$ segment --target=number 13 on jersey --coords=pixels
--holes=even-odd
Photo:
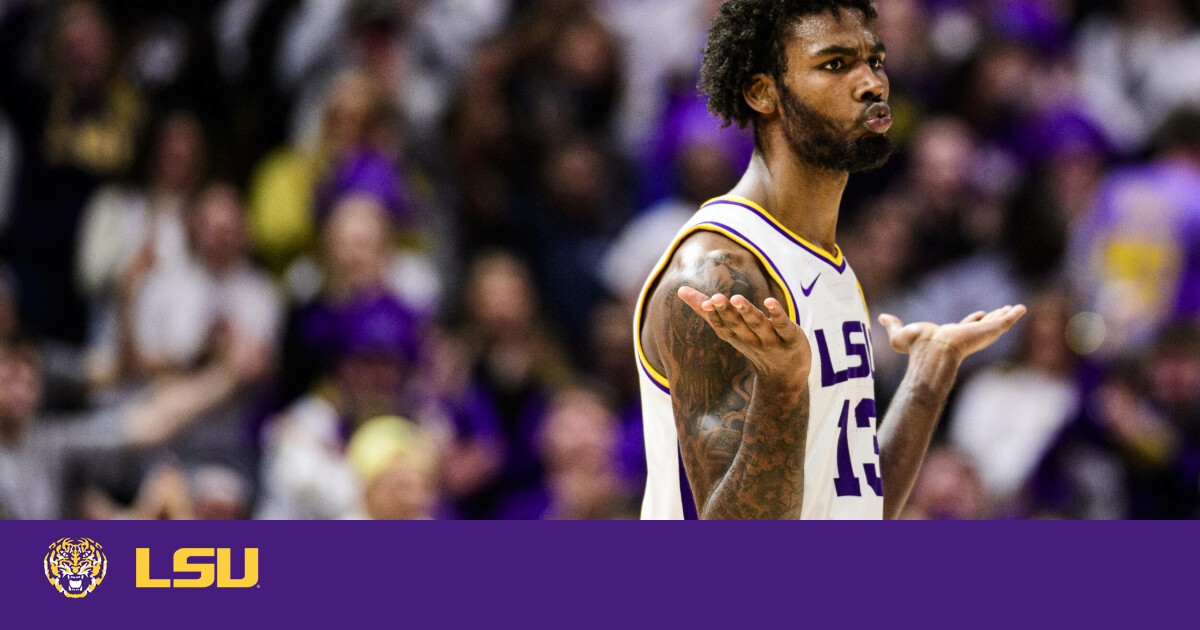
[[[847,400],[843,404],[839,420],[839,434],[837,452],[837,465],[838,473],[834,480],[837,496],[861,496],[862,492],[859,479],[856,475],[850,451],[848,432],[852,429],[849,425],[849,415],[851,402]],[[880,475],[878,436],[872,435],[875,459],[862,465],[866,482],[876,496],[883,497],[883,487]],[[868,429],[872,427],[871,421],[876,418],[875,400],[868,398],[860,400],[854,409],[854,426],[859,429]]]

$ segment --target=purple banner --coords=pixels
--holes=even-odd
[[[1177,620],[1194,626],[1195,571],[1200,558],[1191,523],[903,523],[707,524],[696,526],[662,523],[415,523],[16,522],[0,524],[0,602],[4,627],[339,627],[597,627],[861,627],[869,623],[893,623],[900,627],[1012,628],[1039,627],[1149,627]],[[47,578],[47,555],[57,554],[61,573],[104,556],[103,579],[83,596],[69,597]],[[95,547],[54,545],[63,539],[94,541]],[[87,590],[85,578],[63,586]],[[175,572],[181,559],[192,571]]]

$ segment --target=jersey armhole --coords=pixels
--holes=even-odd
[[[637,300],[634,321],[634,338],[640,367],[652,381],[665,393],[670,393],[669,380],[650,364],[645,355],[642,344],[641,333],[644,321],[645,306],[650,290],[658,281],[661,274],[674,256],[675,252],[689,236],[701,231],[707,231],[720,234],[740,245],[757,259],[772,281],[780,288],[785,300],[785,306],[789,319],[796,322],[796,307],[792,292],[776,266],[764,252],[755,244],[731,227],[714,221],[696,224],[677,236],[646,282]]]

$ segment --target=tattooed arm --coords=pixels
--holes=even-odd
[[[718,234],[701,233],[691,237],[678,251],[653,292],[644,329],[648,358],[664,370],[670,381],[674,414],[684,463],[701,519],[774,519],[799,518],[803,496],[805,444],[808,419],[808,378],[811,356],[804,332],[789,320],[780,303],[780,288],[771,284],[756,260],[742,247]],[[766,315],[753,305],[764,304]]]
[[[930,323],[917,323],[905,326],[894,315],[881,315],[878,321],[886,327],[893,350],[910,355],[907,372],[879,429],[882,475],[884,486],[884,518],[894,519],[899,517],[918,474],[936,425],[956,377],[959,366],[966,357],[989,346],[1010,329],[1026,310],[1024,306],[1005,306],[990,313],[976,312],[958,323],[940,326]]]

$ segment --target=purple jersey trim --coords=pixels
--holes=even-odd
[[[656,379],[654,377],[647,368],[640,356],[638,359],[638,363],[640,367],[652,383],[663,392],[669,395],[671,392],[669,387],[663,385]]]

